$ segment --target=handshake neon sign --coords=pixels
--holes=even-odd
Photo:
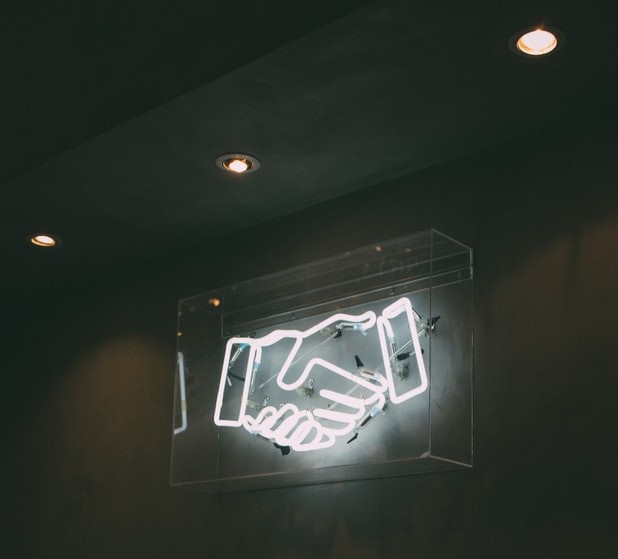
[[[380,315],[371,310],[358,315],[337,313],[304,330],[277,329],[261,337],[231,337],[226,344],[213,420],[218,426],[244,429],[250,434],[270,441],[285,454],[291,450],[302,452],[330,448],[342,439],[351,442],[372,419],[384,411],[389,403],[401,404],[425,392],[428,387],[428,380],[418,335],[432,330],[436,319],[425,322],[413,308],[411,299],[403,297],[384,308]],[[335,357],[344,355],[347,363],[352,361],[337,339],[354,337],[356,346],[381,356],[381,364],[369,370],[355,354],[356,367],[349,370]],[[416,363],[414,381],[407,378],[411,363]],[[320,356],[327,343],[341,345]],[[270,403],[273,393],[277,395],[278,406]]]

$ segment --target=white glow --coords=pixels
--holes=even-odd
[[[178,366],[180,397],[181,421],[181,426],[174,429],[174,435],[184,432],[187,428],[188,423],[187,416],[186,388],[184,362],[184,357],[182,352],[178,352],[177,362]]]
[[[276,330],[261,338],[257,339],[248,339],[261,348],[270,346],[284,339],[295,339],[294,345],[279,372],[273,375],[267,382],[275,378],[280,386],[286,390],[294,390],[303,384],[308,375],[307,367],[301,377],[294,382],[286,382],[285,377],[287,372],[294,361],[303,340],[331,326],[339,327],[354,323],[355,329],[363,333],[374,326],[376,322],[376,314],[370,310],[364,313],[356,316],[342,313],[338,313],[312,327],[305,331],[291,330]],[[228,341],[228,345],[233,340],[239,338],[232,338]],[[260,387],[264,386],[267,383],[262,383]]]
[[[265,438],[276,442],[281,446],[289,446],[297,451],[308,451],[331,446],[335,443],[334,435],[317,422],[311,412],[306,410],[302,411],[293,404],[286,404],[277,410],[272,406],[262,409],[255,419],[246,415],[244,427],[251,433],[260,435]]]
[[[405,296],[384,309],[380,318],[372,311],[356,315],[337,313],[306,330],[275,330],[260,338],[234,337],[227,341],[221,372],[214,417],[215,424],[227,427],[242,427],[251,433],[298,451],[307,451],[327,448],[334,445],[337,438],[360,430],[368,420],[376,416],[386,406],[388,390],[392,403],[401,403],[425,391],[428,384],[411,302]],[[344,379],[349,388],[346,394],[326,387],[319,390],[320,397],[328,404],[301,411],[293,402],[277,407],[265,405],[254,418],[248,411],[249,395],[255,388],[255,375],[260,365],[262,350],[284,340],[293,342],[279,370],[256,388],[261,388],[275,379],[279,389],[285,392],[292,392],[303,386],[315,370],[325,370],[335,378]],[[363,368],[355,374],[319,357],[311,358],[296,378],[288,377],[291,366],[324,343],[319,344],[299,357],[298,353],[304,339],[329,328],[339,332],[345,328],[365,334],[377,324],[378,328],[379,348],[383,358],[386,376]],[[421,381],[420,385],[401,394],[397,394],[390,361],[395,356],[395,334],[391,321],[403,313],[406,317],[411,341],[414,347]],[[238,416],[226,419],[221,418],[224,395],[234,357],[244,346],[248,354]],[[351,394],[361,392],[362,398]]]
[[[410,299],[403,297],[385,309],[382,314],[377,320],[377,324],[382,356],[391,399],[392,402],[396,404],[401,403],[420,394],[426,390],[428,386],[428,382],[416,326],[414,313]],[[420,384],[416,387],[401,394],[397,394],[395,386],[393,372],[391,363],[394,355],[389,350],[387,343],[387,337],[390,345],[392,345],[393,331],[390,321],[403,313],[405,313],[417,363],[420,379]]]
[[[247,403],[250,386],[250,378],[253,372],[253,362],[255,358],[257,350],[257,346],[253,343],[255,340],[251,338],[239,338],[231,338],[226,345],[226,350],[224,358],[221,378],[215,408],[215,423],[221,426],[238,427],[242,425],[244,416],[246,412]],[[248,344],[250,352],[245,373],[245,382],[243,388],[242,403],[239,412],[238,418],[234,420],[225,420],[220,417],[223,399],[233,347],[241,344]]]

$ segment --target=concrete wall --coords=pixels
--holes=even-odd
[[[22,284],[7,287],[3,310],[3,376],[6,402],[3,412],[3,544],[7,557],[162,558],[273,558],[518,557],[609,557],[617,542],[614,529],[616,482],[612,458],[615,444],[618,328],[618,143],[611,123],[584,123],[464,158],[201,246],[131,270],[108,270],[93,277],[75,272],[81,279],[25,278]],[[177,300],[226,283],[263,274],[432,226],[472,246],[475,251],[475,466],[472,470],[215,497],[168,487]]]

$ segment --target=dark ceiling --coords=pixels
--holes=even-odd
[[[611,1],[564,2],[554,1],[493,2],[415,1],[232,2],[108,2],[102,3],[2,2],[2,125],[0,223],[3,277],[18,281],[31,275],[61,277],[79,268],[100,269],[153,258],[512,139],[616,109],[618,52]],[[512,34],[539,23],[559,28],[565,35],[564,46],[546,58],[532,59],[514,54],[507,45]],[[228,176],[214,167],[214,158],[227,151],[244,151],[259,157],[263,168],[247,176]],[[64,241],[59,249],[45,252],[26,245],[25,236],[41,231],[58,234]]]

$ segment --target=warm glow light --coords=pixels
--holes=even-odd
[[[218,297],[213,297],[208,300],[208,303],[211,307],[216,308],[220,306],[221,304],[221,299],[217,298]]]
[[[399,404],[427,390],[428,382],[419,341],[417,326],[411,301],[404,297],[385,308],[379,317],[371,310],[357,316],[337,313],[306,330],[275,330],[260,338],[232,337],[227,341],[214,414],[215,425],[230,427],[242,427],[250,433],[298,451],[309,451],[334,446],[337,437],[357,432],[386,407],[388,390],[391,402]],[[282,341],[293,340],[293,344],[279,370],[259,385],[258,389],[276,379],[279,389],[285,392],[298,391],[310,378],[313,370],[321,369],[333,374],[333,379],[346,380],[349,389],[346,393],[323,387],[318,394],[328,403],[321,407],[314,401],[311,409],[301,410],[292,402],[276,407],[264,404],[255,417],[249,414],[249,395],[254,387],[263,349]],[[289,379],[289,369],[304,356],[318,348],[321,344],[297,357],[302,341],[317,333],[335,329],[331,338],[340,336],[343,330],[359,331],[363,336],[376,325],[386,376],[364,368],[353,373],[319,357],[310,359],[297,379]],[[402,314],[406,315],[406,333],[411,339],[404,345],[413,345],[421,383],[400,394],[396,391],[391,364],[397,357],[394,330],[391,321]],[[249,350],[244,372],[242,395],[237,417],[230,419],[222,418],[223,397],[230,380],[230,369],[241,353]],[[360,392],[361,397],[352,396],[352,392]],[[344,411],[334,411],[336,407],[343,407]]]
[[[226,163],[226,167],[230,170],[237,173],[243,173],[248,170],[249,166],[248,162],[243,159],[235,159]]]
[[[547,54],[555,49],[557,45],[557,37],[552,33],[543,29],[537,29],[521,36],[517,41],[516,46],[522,52],[529,55],[536,56]]]
[[[41,234],[39,235],[34,235],[29,238],[30,243],[37,246],[42,247],[53,247],[57,245],[57,241],[54,237],[47,235]]]
[[[216,158],[215,162],[216,166],[225,171],[240,175],[244,174],[248,174],[253,172],[260,168],[260,162],[254,157],[244,153],[227,153]]]

